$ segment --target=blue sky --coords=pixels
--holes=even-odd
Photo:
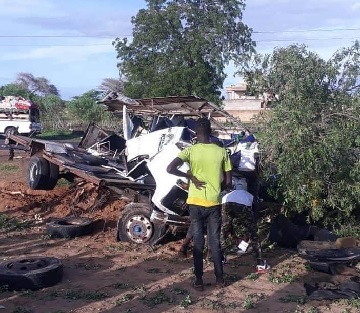
[[[115,37],[131,36],[132,30],[131,17],[136,15],[139,9],[147,7],[145,0],[0,0],[0,86],[14,81],[18,72],[27,72],[37,76],[44,76],[57,86],[63,98],[68,99],[98,86],[105,77],[118,78],[116,54],[111,42]],[[271,53],[275,47],[287,46],[293,43],[303,43],[327,60],[338,48],[351,46],[356,39],[360,41],[360,0],[247,0],[243,18],[245,23],[254,30],[253,39],[257,41],[257,51],[263,53]],[[233,76],[234,70],[230,65],[227,70],[228,76],[223,87],[239,82],[239,78]]]

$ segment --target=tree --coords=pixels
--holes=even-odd
[[[107,92],[114,91],[112,92],[122,93],[124,89],[124,83],[121,79],[109,78],[105,78],[102,82],[99,87],[98,87],[100,91]]]
[[[224,70],[226,65],[232,60],[238,65],[247,61],[254,48],[254,43],[251,39],[251,30],[242,21],[242,12],[245,6],[243,1],[233,0],[220,1],[216,0],[146,0],[148,9],[142,9],[132,20],[133,28],[133,39],[130,43],[126,38],[121,39],[117,38],[114,43],[119,61],[119,69],[121,73],[127,80],[124,87],[124,93],[128,96],[134,98],[162,96],[187,95],[194,94],[219,103],[220,90],[226,77]]]
[[[19,73],[14,83],[20,86],[24,89],[29,90],[31,94],[36,94],[44,96],[49,95],[54,95],[58,96],[59,95],[59,91],[57,89],[55,85],[51,84],[47,78],[43,77],[34,77],[32,74],[28,73]]]
[[[67,107],[70,117],[77,122],[83,123],[83,122],[87,123],[92,122],[100,122],[108,117],[109,113],[105,109],[105,108],[97,103],[97,100],[99,100],[99,96],[101,92],[94,90],[90,90],[82,95],[75,97],[67,103]]]
[[[29,98],[30,94],[30,92],[26,89],[23,88],[23,87],[16,84],[6,84],[8,85],[1,86],[0,89],[0,96],[20,96],[25,98]]]
[[[31,99],[39,106],[41,114],[41,118],[42,126],[46,129],[61,129],[66,128],[66,108],[65,103],[59,96],[53,95],[39,96],[35,95]]]
[[[258,119],[263,125],[258,135],[263,151],[263,163],[266,175],[275,168],[277,178],[277,193],[289,212],[307,211],[310,220],[321,221],[326,225],[331,225],[337,228],[341,225],[348,225],[349,221],[360,221],[360,100],[359,96],[360,60],[360,46],[358,42],[354,46],[337,51],[329,61],[324,60],[304,46],[293,45],[286,48],[276,48],[271,55],[257,56],[254,65],[244,73],[249,84],[259,90],[279,94],[279,101],[272,104],[272,109],[267,111]]]

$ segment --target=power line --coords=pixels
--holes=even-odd
[[[111,44],[0,44],[1,47],[54,47],[78,47],[97,46],[108,46]]]
[[[295,33],[314,32],[326,32],[345,31],[349,31],[360,30],[360,28],[334,28],[332,29],[316,29],[294,30],[276,31],[253,31],[254,34],[262,34],[279,33]]]
[[[0,38],[107,38],[126,37],[134,37],[131,35],[0,35]]]
[[[110,43],[105,44],[101,43],[96,43],[92,44],[0,44],[0,47],[81,47],[102,46],[106,46],[113,45]],[[352,38],[346,37],[332,37],[330,38],[312,38],[290,39],[267,39],[253,40],[257,43],[268,42],[268,43],[275,42],[298,42],[315,41],[338,40],[352,40],[350,41],[360,40],[360,38],[350,37]]]
[[[314,41],[331,40],[351,40],[355,41],[356,40],[360,40],[360,38],[351,38],[337,37],[333,37],[331,38],[310,38],[292,39],[269,39],[253,40],[256,42],[285,42],[304,41]]]
[[[126,35],[116,34],[111,35],[0,35],[0,38],[106,38],[127,37],[133,37],[133,35],[125,34]],[[316,32],[326,32],[347,31],[351,31],[360,30],[360,28],[331,28],[329,29],[311,29],[295,30],[273,31],[253,31],[253,34],[266,34],[287,33],[293,33]]]

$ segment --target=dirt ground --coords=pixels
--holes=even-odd
[[[278,248],[266,252],[266,258],[273,268],[270,272],[259,276],[254,273],[253,255],[233,255],[225,266],[225,270],[228,286],[222,289],[215,288],[212,264],[205,261],[205,291],[197,291],[192,288],[192,257],[180,258],[177,254],[181,244],[182,238],[170,236],[153,249],[146,245],[138,245],[115,241],[116,223],[125,202],[112,197],[103,207],[94,207],[94,202],[99,193],[93,185],[86,183],[75,188],[68,184],[58,184],[53,191],[32,191],[27,187],[25,177],[28,157],[18,152],[14,161],[7,161],[7,151],[1,151],[0,162],[2,169],[0,176],[0,212],[14,218],[33,221],[32,227],[19,231],[0,231],[0,246],[1,260],[5,260],[27,256],[50,256],[60,258],[64,267],[64,274],[61,282],[51,287],[36,291],[9,291],[0,289],[0,312],[9,313],[16,313],[115,312],[242,312],[248,310],[252,312],[359,312],[359,308],[344,300],[334,301],[307,301],[303,282],[314,283],[318,281],[339,278],[311,270],[301,258],[293,251]],[[96,220],[96,231],[90,235],[72,239],[50,239],[46,234],[46,222],[49,218],[67,216],[74,214],[91,217]]]

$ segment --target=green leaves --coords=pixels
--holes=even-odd
[[[106,118],[109,113],[105,109],[105,108],[100,105],[96,103],[96,101],[100,93],[94,90],[90,90],[82,95],[75,98],[67,103],[67,108],[70,115],[75,121],[90,122],[99,122]]]
[[[352,48],[339,50],[330,61],[325,61],[313,52],[307,51],[306,47],[293,45],[286,48],[275,49],[272,55],[258,56],[247,76],[247,80],[254,89],[278,94],[280,100],[271,103],[272,110],[265,113],[262,120],[262,131],[258,134],[263,150],[263,163],[266,176],[270,169],[275,170],[279,178],[277,193],[285,204],[289,212],[299,212],[307,210],[311,220],[320,220],[329,225],[338,225],[343,223],[351,216],[358,213],[360,206],[359,183],[360,185],[359,164],[360,147],[359,142],[360,127],[359,82],[360,75],[359,58],[359,48],[356,43]]]
[[[147,0],[148,8],[140,10],[132,20],[134,26],[133,33],[133,39],[131,43],[125,38],[115,40],[114,45],[118,55],[120,72],[126,77],[125,94],[133,98],[194,94],[219,103],[220,90],[226,76],[224,72],[225,65],[232,59],[236,64],[242,64],[253,50],[254,44],[251,39],[251,30],[241,22],[244,5],[242,1],[231,0],[223,1],[207,0],[203,1],[187,0],[171,0],[167,1]]]

